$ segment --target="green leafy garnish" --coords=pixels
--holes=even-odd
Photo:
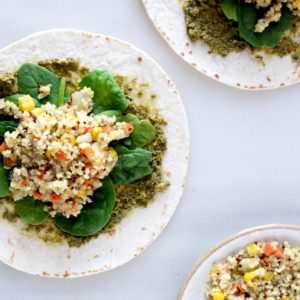
[[[104,227],[108,222],[111,216],[113,208],[115,203],[115,199],[116,195],[114,185],[110,178],[106,177],[103,181],[102,187],[95,191],[94,195],[92,199],[93,202],[88,204],[83,207],[79,216],[75,217],[66,218],[58,214],[54,219],[54,221],[59,228],[64,231],[75,236],[86,236],[93,235]]]
[[[43,104],[49,102],[58,106],[59,91],[61,82],[60,78],[45,68],[38,65],[29,63],[24,63],[18,71],[18,77],[17,75],[18,83],[18,93],[21,94],[29,95],[37,100],[39,93],[39,89],[41,85],[45,86],[51,84],[50,94],[46,97],[39,101]],[[64,102],[68,102],[70,97],[69,92],[67,88],[65,88],[64,95]]]
[[[63,105],[64,101],[64,94],[66,86],[66,80],[65,78],[61,78],[59,89],[57,104],[58,107],[62,105]]]
[[[237,10],[237,5],[236,0],[220,0],[220,4],[224,13],[226,17],[230,20],[238,21]]]
[[[116,81],[110,73],[106,70],[94,70],[87,74],[82,80],[79,85],[81,88],[86,87],[90,87],[94,91],[94,95],[93,99],[95,104],[94,113],[97,112],[97,113],[108,110],[120,110],[122,113],[128,106],[128,102],[122,90]]]
[[[104,115],[108,117],[121,117],[122,115],[122,113],[120,111],[116,110],[106,110],[108,111],[103,111],[98,113],[98,115]],[[95,114],[97,114],[96,112]]]
[[[21,200],[16,201],[16,210],[21,219],[25,222],[32,225],[38,225],[43,223],[47,218],[49,214],[44,210],[45,205],[44,202],[35,200],[33,197],[29,196]]]
[[[10,195],[9,186],[9,176],[8,171],[4,169],[3,164],[3,158],[1,154],[0,155],[0,198],[6,197]]]
[[[115,184],[127,183],[131,183],[146,176],[151,174],[153,170],[152,169],[149,164],[152,157],[152,153],[143,149],[139,148],[134,149],[130,150],[123,146],[117,146],[116,150],[119,156],[118,161],[111,173],[110,176]]]
[[[237,13],[239,22],[238,26],[241,37],[245,39],[248,43],[255,47],[275,47],[280,41],[282,34],[291,26],[292,20],[292,12],[286,7],[282,7],[282,15],[279,21],[270,23],[268,27],[264,31],[260,33],[254,32],[255,26],[257,22],[263,15],[260,11],[256,9],[254,5],[248,4],[242,0],[238,0]]]
[[[11,132],[15,131],[18,125],[18,122],[14,120],[7,120],[5,121],[0,121],[0,136],[3,137],[4,137],[5,132]]]
[[[142,120],[140,121],[135,115],[131,114],[126,114],[125,116],[117,117],[117,121],[122,122],[128,122],[132,124],[134,128],[134,129],[129,138],[131,142],[126,144],[127,145],[131,147],[129,148],[134,148],[143,147],[148,144],[155,138],[156,132],[156,131],[153,125],[147,120]]]

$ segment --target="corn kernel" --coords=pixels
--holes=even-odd
[[[72,145],[76,145],[76,138],[72,135],[70,135],[69,138],[70,142]]]
[[[52,149],[48,149],[46,152],[46,156],[49,158],[50,158],[52,153]]]
[[[91,133],[92,135],[92,137],[93,141],[97,141],[98,139],[99,134],[102,132],[102,128],[100,127],[95,127],[97,128],[93,128]]]
[[[32,110],[32,114],[36,117],[37,117],[45,112],[44,111],[44,110],[40,108],[36,108]]]
[[[101,165],[103,161],[103,159],[101,158],[97,158],[95,161],[95,165],[97,166],[101,166]]]
[[[300,9],[300,0],[296,0],[296,6],[299,11]]]
[[[112,148],[110,148],[109,152],[113,157],[114,161],[117,161],[118,159],[118,155],[116,151]]]
[[[252,257],[256,256],[258,252],[258,246],[254,243],[252,243],[248,245],[246,249],[249,256]]]
[[[256,271],[256,270],[253,271],[245,273],[243,278],[245,282],[247,282],[251,281],[257,277],[258,275]]]
[[[210,276],[211,278],[215,276],[216,275],[218,275],[216,274],[220,272],[218,271],[220,271],[218,266],[216,265],[214,266],[213,266],[210,272]]]
[[[31,96],[27,95],[25,96],[23,96],[18,99],[19,103],[19,106],[20,110],[27,112],[31,112],[35,107],[35,104]]]
[[[84,191],[79,191],[77,195],[79,198],[84,198],[86,196],[86,192]]]
[[[290,300],[292,299],[288,296],[286,297],[281,297],[281,300]]]
[[[267,281],[271,281],[273,279],[274,275],[274,274],[270,272],[266,272],[264,276],[264,279]]]
[[[215,292],[217,293],[214,293],[212,297],[213,297],[213,300],[224,300],[225,298],[225,297],[224,293],[220,292]]]

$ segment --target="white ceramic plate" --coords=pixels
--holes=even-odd
[[[296,246],[300,246],[300,226],[294,225],[284,225],[276,224],[274,225],[268,225],[256,227],[243,231],[229,237],[211,249],[203,256],[200,259],[185,280],[177,299],[178,300],[207,300],[205,293],[206,287],[209,277],[209,272],[213,264],[218,261],[222,261],[248,244],[255,241],[262,241],[277,240],[282,242],[287,241],[292,245]]]
[[[265,55],[263,52],[259,53],[263,58],[264,64],[258,61],[256,57],[248,50],[237,53],[231,53],[225,57],[212,53],[209,47],[203,41],[192,42],[186,32],[185,19],[183,10],[181,4],[182,0],[142,0],[149,17],[159,32],[173,50],[185,61],[197,70],[218,81],[237,88],[254,90],[261,89],[272,89],[287,86],[299,82],[300,78],[300,65],[292,61],[290,56],[286,56],[282,58],[274,55]]]

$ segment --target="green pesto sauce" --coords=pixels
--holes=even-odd
[[[286,55],[291,55],[293,61],[300,62],[300,43],[293,39],[300,27],[300,18],[295,16],[294,15],[292,27],[282,38],[279,44],[273,48],[261,48],[255,49],[240,37],[237,26],[237,23],[227,19],[223,12],[218,0],[185,0],[183,4],[183,11],[184,9],[187,32],[192,41],[202,40],[210,47],[212,52],[222,56],[226,56],[232,52],[239,52],[244,50],[247,48],[255,52],[255,50],[262,50],[268,54],[275,55],[282,57]]]
[[[63,243],[61,242],[66,241],[70,247],[79,247],[84,244],[104,233],[114,233],[114,227],[136,207],[146,207],[149,203],[153,202],[156,194],[163,191],[167,188],[168,184],[163,178],[161,168],[163,155],[167,148],[167,143],[163,128],[166,124],[165,120],[159,117],[159,113],[153,113],[153,108],[148,105],[135,103],[132,97],[147,97],[147,103],[152,103],[157,96],[153,93],[148,95],[147,90],[150,84],[138,84],[136,79],[130,79],[120,76],[114,77],[122,87],[129,101],[129,106],[126,112],[132,113],[143,119],[148,119],[156,129],[157,134],[154,140],[144,148],[152,152],[152,156],[151,167],[154,169],[152,174],[134,183],[116,186],[116,203],[109,223],[99,232],[92,236],[86,237],[76,237],[62,231],[56,226],[50,217],[41,225],[34,226],[23,223],[19,218],[14,208],[14,201],[11,199],[1,200],[0,205],[9,205],[9,209],[5,207],[1,217],[12,223],[22,222],[22,230],[29,235],[41,239],[46,242],[52,244]],[[40,65],[67,79],[68,87],[74,90],[80,78],[89,71],[87,68],[81,68],[79,62],[71,59],[64,61],[55,60],[39,62]],[[6,74],[0,78],[0,92],[2,92],[2,97],[16,92],[16,74]]]

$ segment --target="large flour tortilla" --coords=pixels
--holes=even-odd
[[[176,53],[184,60],[199,71],[214,79],[234,87],[245,89],[270,89],[277,88],[294,84],[300,81],[300,64],[292,61],[290,56],[286,56],[282,58],[274,55],[271,56],[260,53],[263,57],[264,64],[260,63],[251,53],[249,49],[239,53],[232,53],[225,57],[211,53],[210,49],[203,41],[192,42],[186,32],[184,13],[181,4],[183,0],[142,0],[149,16],[157,29]]]
[[[172,82],[158,64],[143,52],[129,44],[110,37],[100,35],[68,30],[57,30],[36,34],[9,46],[0,51],[0,73],[16,71],[23,62],[36,62],[42,60],[74,58],[80,60],[82,65],[92,69],[104,66],[115,74],[137,77],[140,82],[149,82],[152,89],[158,97],[156,105],[161,111],[162,115],[168,122],[165,131],[168,142],[168,148],[163,161],[163,173],[172,185],[164,192],[157,195],[157,200],[146,208],[136,209],[116,227],[116,232],[112,235],[101,235],[96,239],[79,248],[69,248],[67,244],[55,246],[50,246],[40,240],[30,238],[24,234],[12,224],[0,218],[0,260],[17,269],[28,273],[54,277],[77,277],[110,270],[127,262],[145,250],[157,237],[165,227],[173,214],[182,194],[187,168],[189,149],[189,141],[188,126],[184,108],[180,97]]]

